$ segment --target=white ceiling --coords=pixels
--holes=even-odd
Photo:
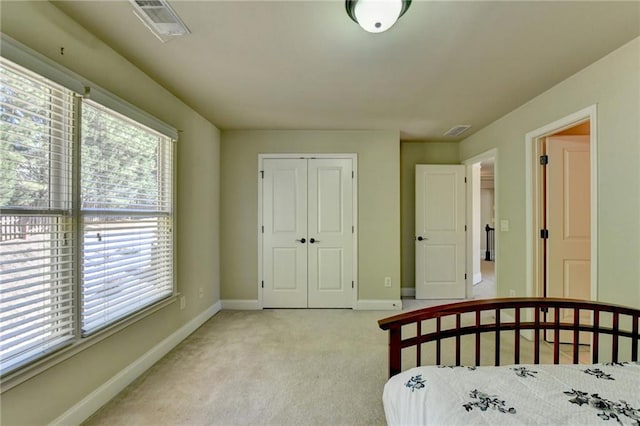
[[[379,34],[367,33],[347,17],[343,1],[324,0],[308,1],[169,1],[193,34],[162,44],[134,15],[129,1],[59,1],[53,3],[221,129],[399,129],[404,140],[461,140],[640,34],[640,1],[615,2],[573,1],[414,1],[406,14],[389,31]],[[443,133],[456,124],[470,124],[474,127],[457,138],[443,137]]]

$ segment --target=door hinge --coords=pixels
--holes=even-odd
[[[356,227],[352,226],[352,234],[356,233],[355,232],[355,228]]]
[[[262,170],[260,171],[261,177],[263,180],[264,178],[264,171]]]
[[[353,170],[352,173],[352,180],[355,176],[355,174]]]
[[[465,273],[465,277],[464,275],[465,281],[467,278],[467,273]]]
[[[549,237],[549,233],[548,229],[541,229],[540,232],[540,238],[543,239],[548,239]]]
[[[264,281],[261,281],[261,287],[264,288]]]
[[[264,226],[261,226],[261,230],[263,234],[264,232]]]
[[[354,289],[354,281],[352,281],[352,289]]]
[[[467,179],[468,178],[464,177],[464,182],[467,183]]]
[[[540,165],[548,165],[549,161],[549,159],[548,155],[545,154],[540,156]]]
[[[467,231],[467,225],[465,225],[464,228],[465,231]]]

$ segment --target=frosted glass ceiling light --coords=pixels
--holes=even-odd
[[[350,18],[361,26],[365,30],[372,33],[379,33],[387,30],[404,14],[411,4],[411,0],[346,0],[345,7]]]

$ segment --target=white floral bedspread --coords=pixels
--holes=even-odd
[[[384,387],[383,400],[386,418],[389,425],[530,425],[534,424],[547,425],[640,425],[640,365],[635,363],[614,363],[590,365],[517,365],[494,367],[444,367],[434,366],[413,368],[391,378]]]

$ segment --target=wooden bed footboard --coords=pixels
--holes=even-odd
[[[624,359],[638,362],[639,328],[640,310],[616,305],[591,301],[553,298],[505,298],[495,299],[474,300],[430,307],[378,320],[379,328],[389,331],[389,377],[402,372],[402,349],[415,347],[416,367],[421,365],[423,343],[435,342],[435,363],[440,366],[442,349],[441,342],[445,339],[453,339],[455,343],[455,363],[460,366],[461,352],[461,336],[475,335],[475,363],[480,366],[481,352],[481,334],[494,332],[495,346],[495,366],[500,365],[501,332],[513,331],[514,364],[520,364],[521,344],[521,335],[529,335],[533,344],[533,363],[540,363],[541,332],[552,331],[554,336],[560,336],[561,332],[569,335],[573,363],[577,364],[579,360],[579,345],[586,336],[592,347],[592,363],[599,363],[601,336],[608,335],[607,344],[611,345],[610,356],[606,361],[619,362],[619,352],[622,338],[630,341],[630,357]],[[560,338],[552,338],[553,364],[560,364]],[[412,336],[403,338],[402,331],[407,326],[416,331]],[[445,323],[456,323],[451,328],[442,328]]]

